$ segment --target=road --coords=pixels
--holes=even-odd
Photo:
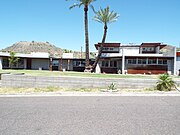
[[[128,97],[123,96],[111,97],[64,97],[59,96],[55,97],[0,97],[0,135],[180,135],[180,97]]]

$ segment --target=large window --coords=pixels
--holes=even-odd
[[[109,60],[103,60],[102,63],[102,67],[106,67],[115,68],[117,67],[117,61]]]
[[[3,68],[8,68],[9,66],[9,62],[8,58],[3,58],[2,62]]]
[[[20,68],[24,68],[24,59],[19,58],[21,59],[18,60],[17,67]]]
[[[146,64],[146,59],[138,59],[138,64]]]
[[[59,60],[53,60],[52,63],[53,66],[59,66]]]
[[[159,59],[158,62],[158,64],[163,65],[167,65],[167,60],[165,60]]]
[[[109,67],[109,61],[107,60],[103,61],[102,62],[102,67]]]
[[[73,64],[74,67],[85,67],[85,62],[83,61],[74,61]]]
[[[148,59],[148,64],[157,64],[157,63],[156,59]]]
[[[128,59],[127,62],[127,64],[136,64],[136,59]]]

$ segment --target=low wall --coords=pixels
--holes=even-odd
[[[111,79],[94,78],[90,78],[70,77],[51,77],[35,76],[17,75],[13,75],[3,74],[2,77],[2,87],[23,87],[27,88],[32,87],[44,87],[53,86],[71,88],[107,88],[111,83],[115,83],[117,88],[124,89],[134,89],[151,88],[155,86],[157,81],[156,79],[149,79],[131,78]]]

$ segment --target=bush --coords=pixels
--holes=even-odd
[[[172,79],[169,74],[163,74],[159,76],[159,80],[158,80],[156,88],[158,89],[156,90],[165,91],[171,91],[172,89],[175,85],[175,83]]]

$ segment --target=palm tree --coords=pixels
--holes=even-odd
[[[9,62],[9,65],[12,70],[13,67],[14,66],[18,63],[19,59],[19,58],[15,56],[17,54],[14,52],[10,52],[10,57],[8,58]]]
[[[96,15],[94,18],[94,20],[100,23],[103,23],[104,25],[104,32],[101,44],[99,49],[98,50],[98,54],[95,60],[95,62],[92,67],[91,70],[93,72],[94,72],[98,62],[99,62],[100,57],[102,53],[103,48],[106,38],[108,26],[107,25],[113,22],[117,21],[117,20],[119,16],[118,14],[113,11],[111,11],[109,10],[109,6],[104,9],[99,8],[101,9],[100,10],[96,12],[97,11],[94,11]]]
[[[97,0],[75,0],[78,2],[76,3],[69,8],[71,9],[75,7],[79,7],[84,6],[84,18],[85,32],[85,44],[86,48],[85,46],[86,50],[86,53],[85,64],[86,62],[85,67],[86,69],[85,70],[89,68],[89,43],[88,28],[88,7],[93,5],[90,4],[95,1]],[[69,0],[65,0],[67,1]]]

